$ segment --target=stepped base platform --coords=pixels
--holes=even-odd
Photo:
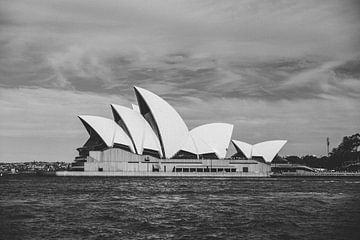
[[[203,178],[201,177],[208,178],[266,178],[270,177],[270,173],[252,173],[236,172],[232,173],[227,172],[205,173],[191,172],[187,173],[181,172],[129,172],[131,171],[123,172],[109,172],[89,171],[85,172],[77,171],[58,171],[55,176],[68,177],[91,177],[95,176],[100,177],[178,177],[185,178],[183,177],[198,178]]]

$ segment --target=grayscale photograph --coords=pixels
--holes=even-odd
[[[241,239],[360,240],[360,1],[356,0],[166,0],[0,0],[0,239],[127,239],[131,240],[154,239]]]

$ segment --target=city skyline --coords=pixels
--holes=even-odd
[[[118,104],[130,107],[136,100],[133,94],[133,85],[148,89],[161,96],[179,112],[190,129],[210,122],[224,122],[235,124],[232,138],[253,144],[261,141],[275,139],[287,139],[288,143],[279,155],[326,155],[326,138],[330,137],[330,150],[341,142],[342,138],[360,131],[360,23],[360,5],[355,1],[288,1],[225,1],[150,1],[61,1],[57,2],[39,1],[0,1],[0,162],[45,161],[72,161],[76,154],[76,148],[82,146],[87,139],[87,135],[76,115],[89,114],[112,118],[110,104]]]

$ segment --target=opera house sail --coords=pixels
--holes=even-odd
[[[139,87],[134,87],[137,104],[132,104],[131,108],[114,104],[110,105],[114,119],[87,115],[78,116],[89,135],[89,138],[82,147],[78,148],[79,155],[75,159],[70,170],[58,173],[63,176],[203,176],[234,177],[265,177],[270,175],[270,163],[286,143],[285,140],[266,141],[253,145],[240,141],[231,139],[233,131],[233,125],[228,123],[213,123],[201,125],[190,130],[178,112],[166,101],[154,93]],[[232,156],[228,156],[231,141],[236,151]]]

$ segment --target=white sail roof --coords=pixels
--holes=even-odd
[[[117,125],[113,120],[101,117],[96,116],[82,115],[83,116],[78,116],[81,120],[88,124],[101,138],[107,146],[108,147],[113,147],[115,143],[127,146],[131,149],[132,152],[135,152],[131,140],[127,135],[122,128]]]
[[[209,153],[206,145],[210,147],[213,152],[220,158],[225,158],[227,150],[231,137],[233,129],[233,125],[224,123],[213,123],[209,124],[205,124],[195,128],[190,131],[191,136],[195,139],[195,144],[203,142],[207,144],[201,146],[197,145],[199,154]]]
[[[211,147],[199,137],[193,137],[191,133],[191,131],[189,135],[189,136],[183,147],[182,146],[181,150],[185,151],[198,155],[209,153],[214,153],[214,149]]]
[[[160,142],[149,124],[143,117],[140,113],[135,110],[122,106],[114,104],[110,106],[117,112],[121,119],[121,120],[125,125],[132,141],[138,154],[142,154],[144,149],[148,149],[153,150],[159,152],[160,156],[162,155],[161,152]]]
[[[263,142],[253,145],[252,154],[252,156],[261,156],[264,158],[265,162],[271,162],[281,149],[287,142],[286,140],[273,140],[271,141],[267,141]]]
[[[237,151],[239,151],[239,150],[244,154],[246,158],[251,159],[252,155],[252,147],[253,147],[252,145],[245,142],[240,141],[236,140],[232,140],[232,142],[234,145]]]
[[[135,104],[131,104],[132,106],[132,108],[133,110],[138,112],[139,114],[140,112],[139,106]]]
[[[281,149],[287,142],[286,140],[275,140],[262,142],[257,144],[253,145],[243,142],[235,140],[232,140],[232,141],[236,148],[242,152],[249,160],[253,157],[263,157],[266,163],[267,162],[271,162]]]
[[[155,132],[157,132],[159,139],[163,149],[164,157],[169,158],[173,157],[181,148],[186,140],[188,139],[189,132],[187,127],[183,120],[174,108],[168,104],[165,100],[153,93],[149,91],[139,87],[134,87],[138,102],[141,113],[143,116],[149,107],[149,109],[154,121],[155,122],[151,124],[156,124],[156,126],[152,126]],[[144,106],[143,100],[147,106]],[[142,100],[138,99],[142,97]]]

